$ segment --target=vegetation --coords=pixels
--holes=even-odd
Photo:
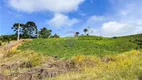
[[[20,50],[32,50],[38,53],[44,54],[52,56],[57,56],[61,58],[71,58],[72,56],[85,55],[92,55],[103,56],[111,54],[116,54],[128,51],[138,49],[136,50],[141,49],[141,44],[137,44],[139,43],[134,41],[137,40],[142,40],[142,38],[139,36],[142,36],[141,34],[139,35],[123,37],[119,37],[116,39],[111,38],[107,38],[91,36],[81,36],[77,38],[68,38],[50,39],[36,39],[31,42],[28,42],[19,47]]]
[[[4,58],[0,58],[0,69],[1,69],[0,73],[6,75],[10,76],[13,80],[15,77],[13,76],[11,77],[12,74],[15,74],[16,78],[18,78],[20,80],[22,79],[27,80],[25,79],[30,80],[31,78],[27,79],[29,74],[30,76],[34,75],[32,78],[37,80],[39,79],[43,79],[47,78],[47,80],[100,80],[141,80],[142,78],[142,48],[141,46],[142,34],[139,34],[135,35],[109,38],[94,36],[81,36],[70,38],[43,38],[35,39],[32,41],[25,41],[24,44],[19,47],[18,50],[11,53],[4,54]],[[51,78],[48,77],[52,75],[52,76],[55,76]],[[21,76],[22,73],[22,78]]]
[[[19,35],[21,39],[34,38],[38,38],[36,37],[41,38],[59,38],[59,35],[55,34],[52,36],[51,37],[52,31],[53,30],[50,30],[45,27],[44,27],[40,30],[38,31],[36,23],[32,21],[28,21],[26,24],[20,23],[15,23],[12,28],[14,31],[16,36],[18,33],[18,28],[19,30]]]
[[[16,23],[14,24],[12,29],[14,29],[15,33],[15,35],[6,35],[0,36],[0,46],[1,46],[3,42],[9,42],[12,40],[16,40],[17,38],[17,31],[20,24],[20,37],[23,38],[29,38],[40,37],[29,41],[24,39],[25,43],[18,47],[18,50],[16,50],[17,46],[13,46],[10,50],[12,51],[0,51],[0,53],[2,53],[6,52],[5,54],[1,54],[0,57],[0,70],[1,68],[0,75],[5,75],[11,79],[15,79],[15,77],[10,75],[15,75],[17,79],[21,80],[21,79],[25,78],[25,80],[29,80],[32,78],[31,77],[28,79],[29,74],[34,79],[38,80],[39,79],[44,79],[48,77],[48,80],[103,80],[141,80],[142,78],[142,34],[130,35],[131,36],[114,37],[110,38],[97,36],[89,36],[89,28],[84,29],[85,36],[79,36],[79,32],[74,33],[76,34],[74,35],[78,37],[59,38],[60,36],[56,34],[52,35],[52,30],[50,30],[44,27],[39,31],[38,32],[37,27],[35,23],[31,21],[30,21],[25,24]],[[54,76],[54,78],[49,79],[49,76]],[[1,50],[3,50],[2,47]],[[21,76],[22,73],[22,78]]]
[[[61,75],[55,78],[51,78],[50,80],[141,80],[142,78],[142,53],[139,51],[130,51],[125,53],[113,56],[108,56],[104,58],[100,58],[95,56],[77,56],[73,58],[76,62],[76,63],[81,65],[84,64],[83,68],[84,69],[79,72],[71,72],[64,74]]]
[[[88,31],[89,30],[85,28],[84,31],[84,32],[86,35]]]
[[[45,27],[43,28],[39,31],[39,37],[42,38],[49,38],[51,35],[52,30],[49,30]]]
[[[0,41],[5,42],[10,42],[12,40],[16,40],[17,38],[17,36],[15,35],[4,35],[0,36]]]
[[[76,31],[75,36],[78,36],[79,34],[79,32],[77,32]]]
[[[47,78],[47,80],[95,80],[93,79],[98,80],[141,80],[142,78],[142,52],[138,50],[134,50],[120,54],[114,55],[109,55],[101,57],[93,56],[87,56],[81,55],[72,57],[71,59],[65,60],[56,59],[50,56],[46,56],[44,55],[38,54],[32,51],[18,51],[11,55],[11,53],[7,54],[4,59],[0,59],[0,65],[3,67],[0,67],[1,71],[0,72],[1,73],[5,75],[12,75],[10,74],[20,75],[15,78],[21,77],[21,75],[22,74],[28,74],[29,71],[35,70],[33,74],[34,75],[38,75],[36,76],[32,76],[37,80],[39,74],[40,75],[42,75],[38,72],[41,70],[44,70],[48,67],[44,67],[46,64],[46,66],[49,64],[57,65],[57,66],[50,69],[56,70],[55,68],[58,67],[59,64],[61,64],[60,66],[65,66],[61,63],[64,62],[71,61],[74,63],[75,69],[74,67],[72,68],[76,71],[69,71],[65,73],[58,75],[54,78]],[[64,71],[66,69],[64,68],[58,68],[62,71]],[[29,80],[27,76],[23,75],[28,80]],[[10,69],[6,67],[5,66],[11,67],[10,68]],[[22,76],[22,78],[20,80],[24,78]],[[44,80],[46,80],[45,77],[44,78]],[[17,68],[18,66],[18,70]],[[18,73],[22,73],[20,74]],[[43,75],[45,76],[47,75]],[[34,68],[36,69],[33,69]]]
[[[54,36],[50,36],[50,38],[59,38],[60,36],[56,34],[52,35]]]
[[[2,41],[0,39],[0,46],[2,46]]]
[[[31,38],[36,36],[38,29],[37,31],[37,27],[35,23],[31,21],[29,21],[25,24],[19,23],[15,23],[12,28],[15,32],[16,36],[18,34],[18,30],[19,28],[20,37],[23,38]]]

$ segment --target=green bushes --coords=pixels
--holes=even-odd
[[[134,42],[135,43],[140,46],[141,49],[142,47],[142,39],[135,39]]]
[[[60,36],[56,34],[52,35],[51,34],[50,38],[59,38]]]
[[[17,38],[17,36],[15,35],[2,35],[1,37],[0,35],[0,40],[3,42],[8,42],[12,40],[16,40]]]
[[[79,36],[78,39],[81,40],[100,40],[105,39],[105,38],[97,36]]]

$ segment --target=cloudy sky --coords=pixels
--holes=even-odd
[[[92,35],[106,36],[110,37],[111,36],[120,36],[134,34],[138,33],[142,33],[142,0],[0,0],[0,35],[7,34],[11,34],[15,33],[11,29],[11,28],[13,24],[18,22],[22,23],[26,23],[28,21],[34,21],[37,25],[39,30],[43,27],[47,27],[47,28],[52,30],[54,35],[54,33],[56,33],[61,35],[62,36],[73,36],[76,31],[81,32],[79,33],[83,34],[83,29],[88,27],[89,26],[91,27],[90,30]]]

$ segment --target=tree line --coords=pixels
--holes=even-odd
[[[45,27],[44,27],[39,30],[38,29],[36,23],[32,21],[28,21],[28,22],[24,24],[22,23],[14,23],[12,27],[12,31],[13,29],[15,33],[11,35],[1,35],[0,38],[0,45],[2,41],[3,42],[10,42],[12,40],[16,40],[17,38],[18,33],[19,31],[19,35],[20,39],[26,39],[31,38],[29,39],[34,38],[57,38],[61,37],[57,34],[52,35],[52,30],[48,29]]]
[[[19,30],[20,34],[20,38],[25,38],[23,39],[30,38],[59,38],[59,35],[55,34],[54,35],[50,35],[52,34],[52,30],[48,29],[45,27],[41,28],[38,32],[37,25],[36,26],[35,22],[31,21],[29,21],[25,24],[19,23],[15,23],[12,28],[15,32],[15,35],[17,35],[18,31],[18,27],[20,26]],[[85,34],[85,35],[89,36],[89,31],[86,27],[83,31]],[[75,36],[79,36],[80,33],[79,32],[75,32]],[[83,37],[83,34],[82,35]]]
[[[12,27],[12,29],[13,29],[15,33],[11,35],[4,35],[0,36],[0,41],[5,42],[10,42],[12,40],[16,40],[17,38],[18,33],[19,31],[19,35],[20,39],[26,39],[31,38],[29,39],[38,38],[57,38],[61,37],[57,34],[52,35],[52,30],[48,29],[45,27],[44,27],[39,30],[38,29],[36,23],[32,21],[29,21],[24,24],[22,23],[14,23]],[[85,35],[89,36],[89,31],[86,27],[83,31],[85,34]],[[79,32],[75,32],[75,36],[79,36],[80,33]],[[83,33],[82,36],[84,36]]]
[[[37,28],[37,24],[36,26],[35,22],[31,21],[29,21],[25,24],[21,23],[15,23],[12,28],[14,31],[16,36],[18,33],[18,28],[19,30],[20,38],[26,39],[29,38],[59,38],[59,34],[58,36],[57,34],[51,35],[52,34],[52,30],[48,29],[45,27],[44,27],[39,30]]]

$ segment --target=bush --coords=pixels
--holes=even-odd
[[[113,37],[113,39],[117,39],[117,37]]]
[[[15,35],[2,35],[0,38],[1,41],[4,42],[10,42],[12,40],[16,40],[17,38],[17,36]]]
[[[2,46],[2,41],[0,41],[0,46]]]
[[[133,42],[140,46],[141,49],[142,47],[142,40],[139,40],[137,39]]]
[[[50,38],[59,38],[60,36],[56,34],[52,35],[51,34]]]

